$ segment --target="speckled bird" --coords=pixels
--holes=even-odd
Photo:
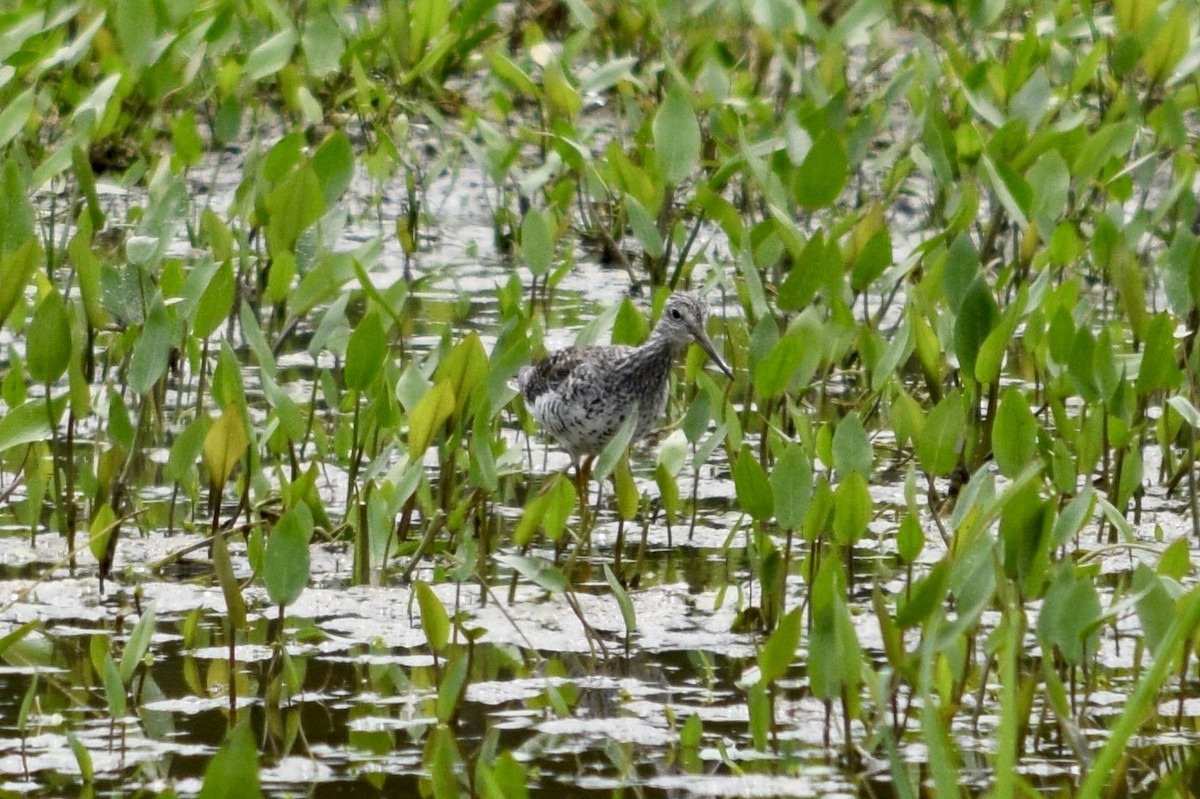
[[[602,450],[633,412],[638,415],[633,441],[647,436],[665,410],[669,389],[669,372],[674,361],[693,341],[701,347],[721,371],[732,379],[733,373],[720,356],[705,331],[708,308],[706,301],[695,294],[680,292],[668,297],[660,318],[646,342],[640,346],[610,345],[573,346],[551,353],[541,361],[520,371],[517,382],[526,404],[541,427],[566,449],[575,465],[580,483],[586,483],[592,459]]]

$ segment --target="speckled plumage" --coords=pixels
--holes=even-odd
[[[670,368],[675,358],[693,341],[701,346],[725,374],[733,376],[704,331],[708,306],[702,298],[688,293],[677,293],[668,298],[660,318],[647,341],[637,348],[621,345],[570,347],[552,353],[538,363],[520,370],[517,382],[527,405],[537,422],[567,450],[577,465],[582,457],[598,454],[633,412],[639,414],[633,440],[646,436],[664,412],[668,397]]]

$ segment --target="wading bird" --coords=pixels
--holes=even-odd
[[[552,353],[539,362],[520,370],[517,383],[528,408],[539,425],[565,448],[574,463],[581,507],[595,456],[609,443],[632,413],[638,415],[632,441],[646,437],[664,412],[668,398],[670,369],[675,359],[694,341],[730,379],[733,375],[704,330],[709,306],[702,297],[681,291],[667,298],[662,314],[646,342],[640,346],[612,345],[572,346]]]

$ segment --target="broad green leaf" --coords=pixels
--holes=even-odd
[[[779,526],[788,530],[798,530],[803,523],[812,495],[812,468],[810,460],[803,447],[796,443],[789,443],[774,464],[770,477],[770,482],[774,503],[774,513]]]
[[[128,698],[126,686],[122,681],[118,667],[110,654],[106,652],[103,664],[102,679],[110,716],[114,721],[125,717],[127,710],[127,704]]]
[[[103,562],[106,556],[111,536],[115,534],[120,523],[108,502],[103,502],[95,511],[92,521],[89,527],[89,549],[98,562]]]
[[[916,449],[919,462],[925,471],[934,476],[947,476],[957,463],[966,425],[966,417],[960,392],[955,390],[942,399],[927,416],[917,443]]]
[[[753,377],[756,393],[763,399],[773,398],[787,389],[795,373],[803,355],[803,347],[798,335],[789,332],[779,339],[768,354],[754,366]]]
[[[212,485],[223,486],[247,449],[249,442],[241,410],[235,406],[228,406],[211,426],[206,435],[203,450],[204,461],[209,471]]]
[[[850,471],[844,475],[834,492],[834,514],[833,527],[836,542],[844,546],[851,546],[860,539],[866,531],[873,512],[873,505],[866,479],[860,471]]]
[[[552,266],[554,257],[554,245],[549,225],[544,215],[532,206],[524,215],[521,230],[521,246],[527,265],[536,278],[546,274]]]
[[[294,249],[301,234],[310,226],[319,220],[326,210],[323,187],[311,163],[299,167],[266,196],[265,203],[268,212],[267,241],[271,253],[275,254]]]
[[[738,501],[743,510],[756,520],[765,521],[773,515],[774,503],[772,489],[767,476],[752,447],[744,444],[740,450],[733,468],[734,483]]]
[[[861,649],[849,613],[845,597],[846,585],[841,561],[835,557],[826,557],[822,561],[817,577],[812,587],[812,627],[809,642],[809,674],[811,689],[817,698],[828,701],[842,698],[843,690],[856,691],[861,675],[862,662]]]
[[[974,378],[976,371],[976,360],[981,346],[997,324],[999,316],[997,305],[988,286],[984,280],[978,278],[969,288],[955,320],[954,329],[954,338],[955,350],[962,372]]]
[[[299,39],[297,32],[292,28],[285,28],[259,44],[248,54],[244,68],[244,75],[248,80],[253,82],[277,73],[288,64]]]
[[[455,405],[454,388],[449,380],[443,379],[423,395],[414,408],[409,417],[409,456],[412,461],[419,461],[434,439],[438,431],[451,415]]]
[[[451,626],[449,616],[445,608],[432,589],[428,584],[422,581],[417,581],[414,585],[414,589],[420,610],[422,628],[426,635],[427,641],[432,651],[439,654],[443,652],[449,641]]]
[[[312,168],[322,187],[323,198],[327,207],[335,204],[349,187],[354,175],[355,164],[354,155],[349,138],[344,130],[336,130],[325,139],[314,153],[312,159]]]
[[[281,517],[271,531],[267,542],[263,566],[263,580],[272,603],[277,606],[288,606],[297,600],[308,582],[310,569],[309,541],[313,528],[312,514],[304,503],[298,503]]]
[[[654,259],[660,258],[664,252],[664,243],[655,221],[641,203],[631,194],[625,194],[625,206],[629,219],[630,226],[642,247],[648,256]]]
[[[627,457],[623,457],[612,474],[619,518],[629,521],[636,517],[640,501],[640,495]],[[660,497],[667,514],[673,514],[678,503],[678,488],[673,475],[660,463],[655,470],[656,482],[660,489]]]
[[[454,719],[468,677],[470,661],[465,650],[461,647],[455,649],[451,654],[442,675],[438,690],[436,705],[436,715],[439,722],[448,723]],[[452,793],[451,797],[462,796],[458,793]]]
[[[0,148],[6,147],[15,137],[21,133],[29,119],[34,107],[35,89],[31,87],[16,97],[8,101],[0,112]]]
[[[897,532],[897,551],[901,560],[906,563],[913,563],[920,554],[924,547],[925,539],[924,534],[917,516],[912,513],[906,513]]]
[[[675,186],[686,180],[698,163],[701,150],[701,130],[690,100],[690,93],[682,84],[673,83],[653,121],[654,150],[662,177],[666,184]]]
[[[351,335],[346,350],[344,381],[347,389],[354,391],[365,391],[381,371],[387,354],[386,332],[379,313],[369,312],[359,321]]]
[[[849,169],[846,150],[837,132],[827,128],[816,139],[796,173],[794,188],[796,202],[805,209],[814,210],[831,205],[840,195],[848,179]]]
[[[155,38],[157,33],[156,12],[152,0],[118,0],[115,4],[115,26],[118,42],[128,63],[135,68],[147,67],[155,59]]]
[[[156,294],[150,304],[150,310],[134,348],[129,367],[129,386],[138,396],[143,396],[152,390],[167,368],[171,351],[175,341],[170,318],[160,295]]]
[[[454,413],[460,413],[465,406],[473,389],[488,377],[488,357],[478,333],[473,331],[460,340],[439,363],[433,377],[435,382],[445,379],[450,381],[456,398]]]
[[[637,425],[638,413],[630,413],[611,439],[604,447],[595,460],[593,467],[593,474],[596,480],[603,481],[612,473],[620,460],[625,454]]]
[[[553,593],[561,593],[566,591],[568,587],[568,582],[562,571],[556,567],[549,561],[543,558],[505,554],[498,554],[493,556],[494,561],[513,569],[542,588]]]
[[[1016,386],[1008,386],[1001,395],[994,424],[992,440],[995,459],[1001,473],[1008,477],[1014,477],[1032,462],[1036,453],[1037,420],[1030,409],[1028,400]]]
[[[857,472],[866,477],[871,474],[874,453],[865,429],[857,412],[852,411],[838,423],[832,442],[832,449],[834,466],[840,475],[844,476],[851,472]]]
[[[1170,389],[1177,385],[1181,376],[1179,368],[1176,362],[1172,321],[1170,315],[1164,312],[1154,316],[1149,325],[1135,387],[1137,395],[1144,396],[1152,391]]]
[[[1046,592],[1038,618],[1037,634],[1048,649],[1057,649],[1068,664],[1078,665],[1094,650],[1099,640],[1099,621],[1102,611],[1093,578],[1079,571],[1073,563],[1067,561],[1059,564],[1054,578]]]
[[[26,365],[30,376],[36,383],[49,384],[58,380],[66,371],[72,353],[71,318],[61,295],[54,289],[48,291],[35,310],[27,332]]]
[[[798,648],[803,624],[803,609],[797,606],[783,616],[776,628],[767,639],[759,653],[758,662],[760,673],[759,684],[766,686],[784,676],[794,659]]]
[[[231,261],[225,260],[216,270],[203,288],[195,308],[195,316],[193,322],[193,333],[200,339],[208,338],[229,316],[235,296],[235,279]],[[189,275],[189,285],[191,282],[191,275]]]
[[[949,583],[950,570],[948,562],[943,559],[933,566],[926,576],[915,584],[908,599],[901,604],[896,615],[896,625],[902,628],[908,628],[924,623],[948,598],[947,590]]]
[[[1190,24],[1192,11],[1186,3],[1176,3],[1166,21],[1159,29],[1143,56],[1143,67],[1154,84],[1162,85],[1170,78],[1174,69],[1187,53],[1191,42],[1191,33]]]
[[[35,214],[29,195],[29,188],[15,159],[7,158],[0,174],[0,256],[4,257],[3,268],[0,273],[5,282],[4,297],[8,304],[0,307],[6,319],[13,303],[7,300],[8,295],[18,296],[24,289],[32,269],[42,261],[42,249],[34,234]],[[9,281],[23,274],[24,280],[17,286],[9,285]]]
[[[250,714],[246,713],[209,762],[205,769],[204,780],[197,799],[261,799],[260,776],[258,761],[258,748],[252,731]]]

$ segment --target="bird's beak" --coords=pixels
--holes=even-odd
[[[700,345],[714,363],[726,376],[732,380],[734,376],[730,367],[726,364],[705,332],[701,329],[695,337],[695,341]]]

